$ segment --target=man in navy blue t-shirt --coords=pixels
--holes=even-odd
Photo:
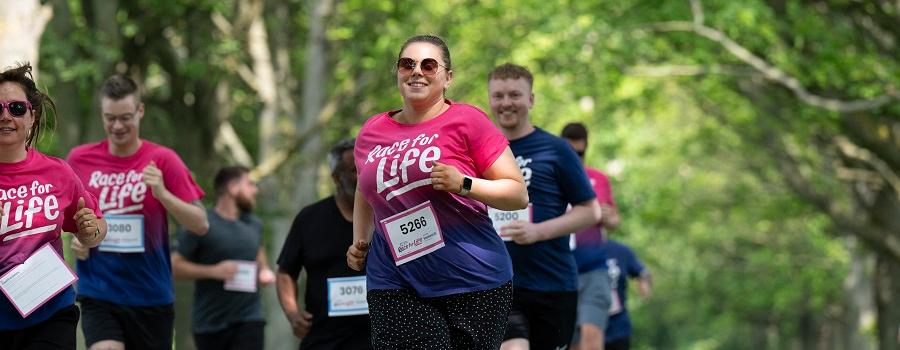
[[[601,209],[578,156],[566,141],[531,125],[529,114],[535,98],[532,89],[533,77],[525,67],[504,63],[490,73],[488,85],[491,112],[510,144],[526,183],[530,201],[529,207],[520,211],[504,212],[490,209],[489,213],[499,234],[505,239],[513,263],[514,277],[514,296],[507,329],[501,349],[566,349],[572,339],[576,318],[578,275],[575,261],[569,246],[569,234],[599,222]]]
[[[607,259],[607,266],[613,289],[612,302],[609,312],[609,320],[605,332],[606,350],[625,350],[629,349],[632,329],[626,305],[627,287],[627,276],[637,280],[640,295],[645,298],[651,294],[651,277],[649,272],[631,249],[623,244],[609,239],[601,246],[605,251]]]

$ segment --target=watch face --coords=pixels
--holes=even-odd
[[[472,184],[472,179],[468,177],[464,177],[463,184],[463,188],[466,190],[471,190]]]

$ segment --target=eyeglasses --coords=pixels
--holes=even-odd
[[[398,73],[405,75],[411,74],[415,70],[416,66],[419,62],[411,58],[403,57],[397,60],[397,67]],[[439,67],[444,67],[446,70],[446,66],[441,65],[436,59],[430,58],[426,58],[421,61],[421,71],[423,75],[432,76],[436,74]]]
[[[14,100],[12,101],[5,101],[7,102],[0,101],[0,115],[1,117],[4,108],[9,111],[9,115],[16,117],[22,117],[26,114],[28,110],[32,109],[32,104],[28,101],[18,101]]]

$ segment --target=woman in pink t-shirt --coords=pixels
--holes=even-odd
[[[403,99],[402,109],[378,114],[369,119],[359,132],[354,150],[358,179],[353,221],[354,243],[347,251],[348,264],[355,270],[366,269],[367,302],[372,326],[372,341],[375,348],[481,349],[498,348],[503,338],[512,292],[512,266],[504,244],[493,228],[486,206],[504,210],[515,210],[527,207],[528,197],[523,178],[504,136],[479,108],[447,100],[444,95],[452,80],[450,54],[446,44],[439,37],[424,35],[409,38],[401,48],[396,67],[397,87]]]
[[[77,279],[62,259],[61,231],[74,232],[76,239],[86,246],[96,246],[105,238],[107,227],[99,212],[96,199],[86,192],[71,168],[62,159],[46,156],[31,147],[52,114],[44,114],[55,107],[50,97],[38,90],[31,76],[31,65],[25,64],[19,67],[0,72],[0,292],[0,336],[4,347],[15,349],[75,349],[78,309],[74,304],[74,292],[71,286]]]

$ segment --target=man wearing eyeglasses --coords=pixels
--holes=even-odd
[[[600,171],[584,165],[585,171],[597,196],[603,215],[599,223],[590,226],[576,233],[574,255],[578,267],[579,277],[578,318],[572,347],[580,350],[603,349],[605,341],[604,331],[608,323],[608,317],[613,299],[611,281],[607,267],[607,256],[604,244],[607,238],[605,233],[616,229],[619,223],[619,216],[616,208],[608,178]],[[583,163],[588,142],[588,131],[582,123],[569,123],[562,130],[561,137],[568,141]]]
[[[504,64],[495,68],[490,74],[488,83],[490,110],[507,139],[525,180],[530,201],[528,209],[514,212],[488,211],[505,242],[513,263],[514,277],[513,303],[509,315],[507,329],[501,349],[567,349],[572,339],[576,317],[578,278],[576,264],[569,246],[569,234],[595,224],[601,217],[600,207],[577,155],[565,141],[531,124],[529,113],[534,103],[532,88],[533,77],[526,68],[511,64]]]
[[[68,161],[88,191],[98,198],[101,211],[107,219],[110,231],[99,247],[87,249],[76,240],[72,241],[72,249],[78,257],[78,296],[82,309],[82,326],[89,349],[171,349],[174,317],[174,298],[167,215],[171,214],[182,227],[199,235],[206,234],[209,224],[200,200],[205,194],[195,182],[185,164],[173,150],[140,138],[139,131],[144,109],[138,84],[126,76],[116,75],[107,79],[101,88],[102,121],[107,137],[103,141],[75,147],[69,154]]]

